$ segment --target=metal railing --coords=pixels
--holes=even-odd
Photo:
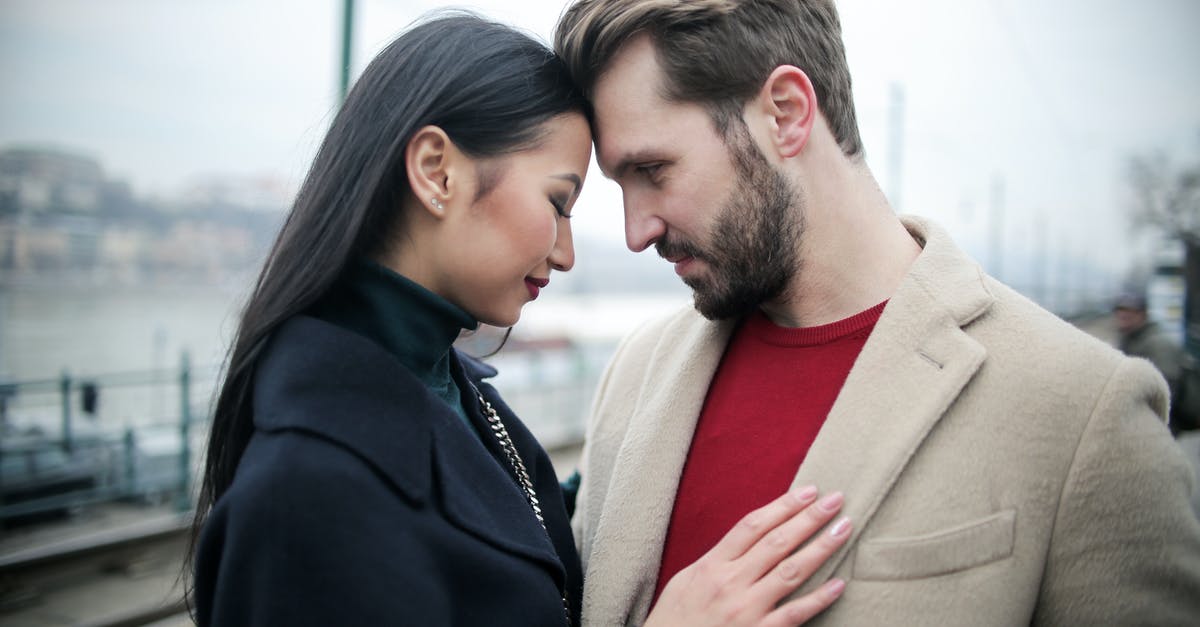
[[[203,367],[198,375],[185,351],[177,368],[114,373],[75,378],[67,371],[54,380],[0,381],[0,525],[39,515],[73,510],[102,501],[125,500],[156,502],[172,499],[179,512],[192,508],[193,450],[202,445],[203,425],[208,419],[207,400],[217,369]],[[195,399],[205,399],[199,407]]]
[[[120,500],[154,503],[172,502],[180,513],[193,507],[197,454],[204,446],[210,414],[208,406],[217,377],[216,366],[194,367],[185,351],[177,368],[136,371],[78,377],[66,372],[54,379],[0,382],[0,527],[33,516],[57,512],[69,512],[100,502]],[[502,372],[494,382],[512,408],[547,448],[573,445],[582,441],[585,415],[599,374],[613,346],[582,346],[565,342],[531,349],[515,342],[492,360]]]

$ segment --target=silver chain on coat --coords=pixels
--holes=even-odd
[[[471,386],[481,405],[482,412],[507,459],[519,486],[522,490],[537,520],[549,539],[549,533],[544,520],[537,494],[524,463],[503,423],[495,409],[484,397],[472,381]],[[562,599],[563,607],[568,626],[571,624],[568,600],[564,592]]]

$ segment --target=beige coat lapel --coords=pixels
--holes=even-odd
[[[642,388],[624,440],[619,449],[604,507],[596,528],[595,546],[605,548],[593,554],[586,576],[610,583],[602,597],[585,599],[585,611],[594,616],[642,616],[648,611],[660,566],[661,552],[684,463],[709,384],[719,363],[733,327],[730,323],[711,323],[694,316],[691,323],[670,328],[658,344],[646,370],[650,382]]]
[[[961,329],[993,303],[978,266],[954,246],[943,231],[919,219],[904,218],[905,226],[925,247],[890,301],[863,349],[825,423],[795,479],[794,485],[816,484],[825,492],[842,489],[847,497],[842,513],[852,518],[856,530],[864,529],[911,457],[986,358],[986,350]],[[830,576],[844,559],[855,542],[855,537],[802,588],[809,591]]]

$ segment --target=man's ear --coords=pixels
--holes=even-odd
[[[781,65],[770,74],[760,91],[758,99],[769,120],[770,137],[781,157],[790,158],[799,154],[810,137],[818,110],[817,99],[814,88],[807,74],[795,66]]]
[[[407,145],[405,154],[406,172],[410,187],[419,204],[436,217],[440,219],[446,215],[446,203],[450,200],[451,192],[450,174],[456,150],[446,133],[439,127],[430,125],[421,128],[413,136]]]

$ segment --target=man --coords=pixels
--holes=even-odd
[[[649,324],[623,341],[599,387],[588,434],[575,527],[585,565],[584,621],[594,625],[639,624],[669,576],[705,552],[736,519],[793,484],[843,492],[855,533],[801,591],[835,575],[848,581],[844,594],[817,622],[851,625],[1192,624],[1200,614],[1200,525],[1189,509],[1190,470],[1163,423],[1168,390],[1149,364],[1123,357],[988,277],[931,222],[895,216],[863,160],[836,9],[829,0],[578,0],[560,19],[555,43],[593,103],[598,163],[623,190],[627,244],[634,252],[653,247],[694,291],[695,308]]]
[[[1164,377],[1173,393],[1176,388],[1183,366],[1183,357],[1182,350],[1157,323],[1149,319],[1145,298],[1139,294],[1125,293],[1119,296],[1114,303],[1113,312],[1118,333],[1118,346],[1125,354],[1146,359],[1153,363]]]
[[[1181,425],[1193,428],[1191,415],[1181,411],[1180,392],[1183,381],[1185,358],[1182,348],[1156,322],[1149,319],[1145,297],[1136,293],[1124,293],[1119,296],[1114,304],[1113,312],[1118,332],[1118,348],[1127,355],[1144,358],[1153,363],[1166,380],[1170,394],[1172,408],[1170,425],[1173,434],[1177,435]],[[1189,399],[1188,407],[1194,404],[1195,399]]]

